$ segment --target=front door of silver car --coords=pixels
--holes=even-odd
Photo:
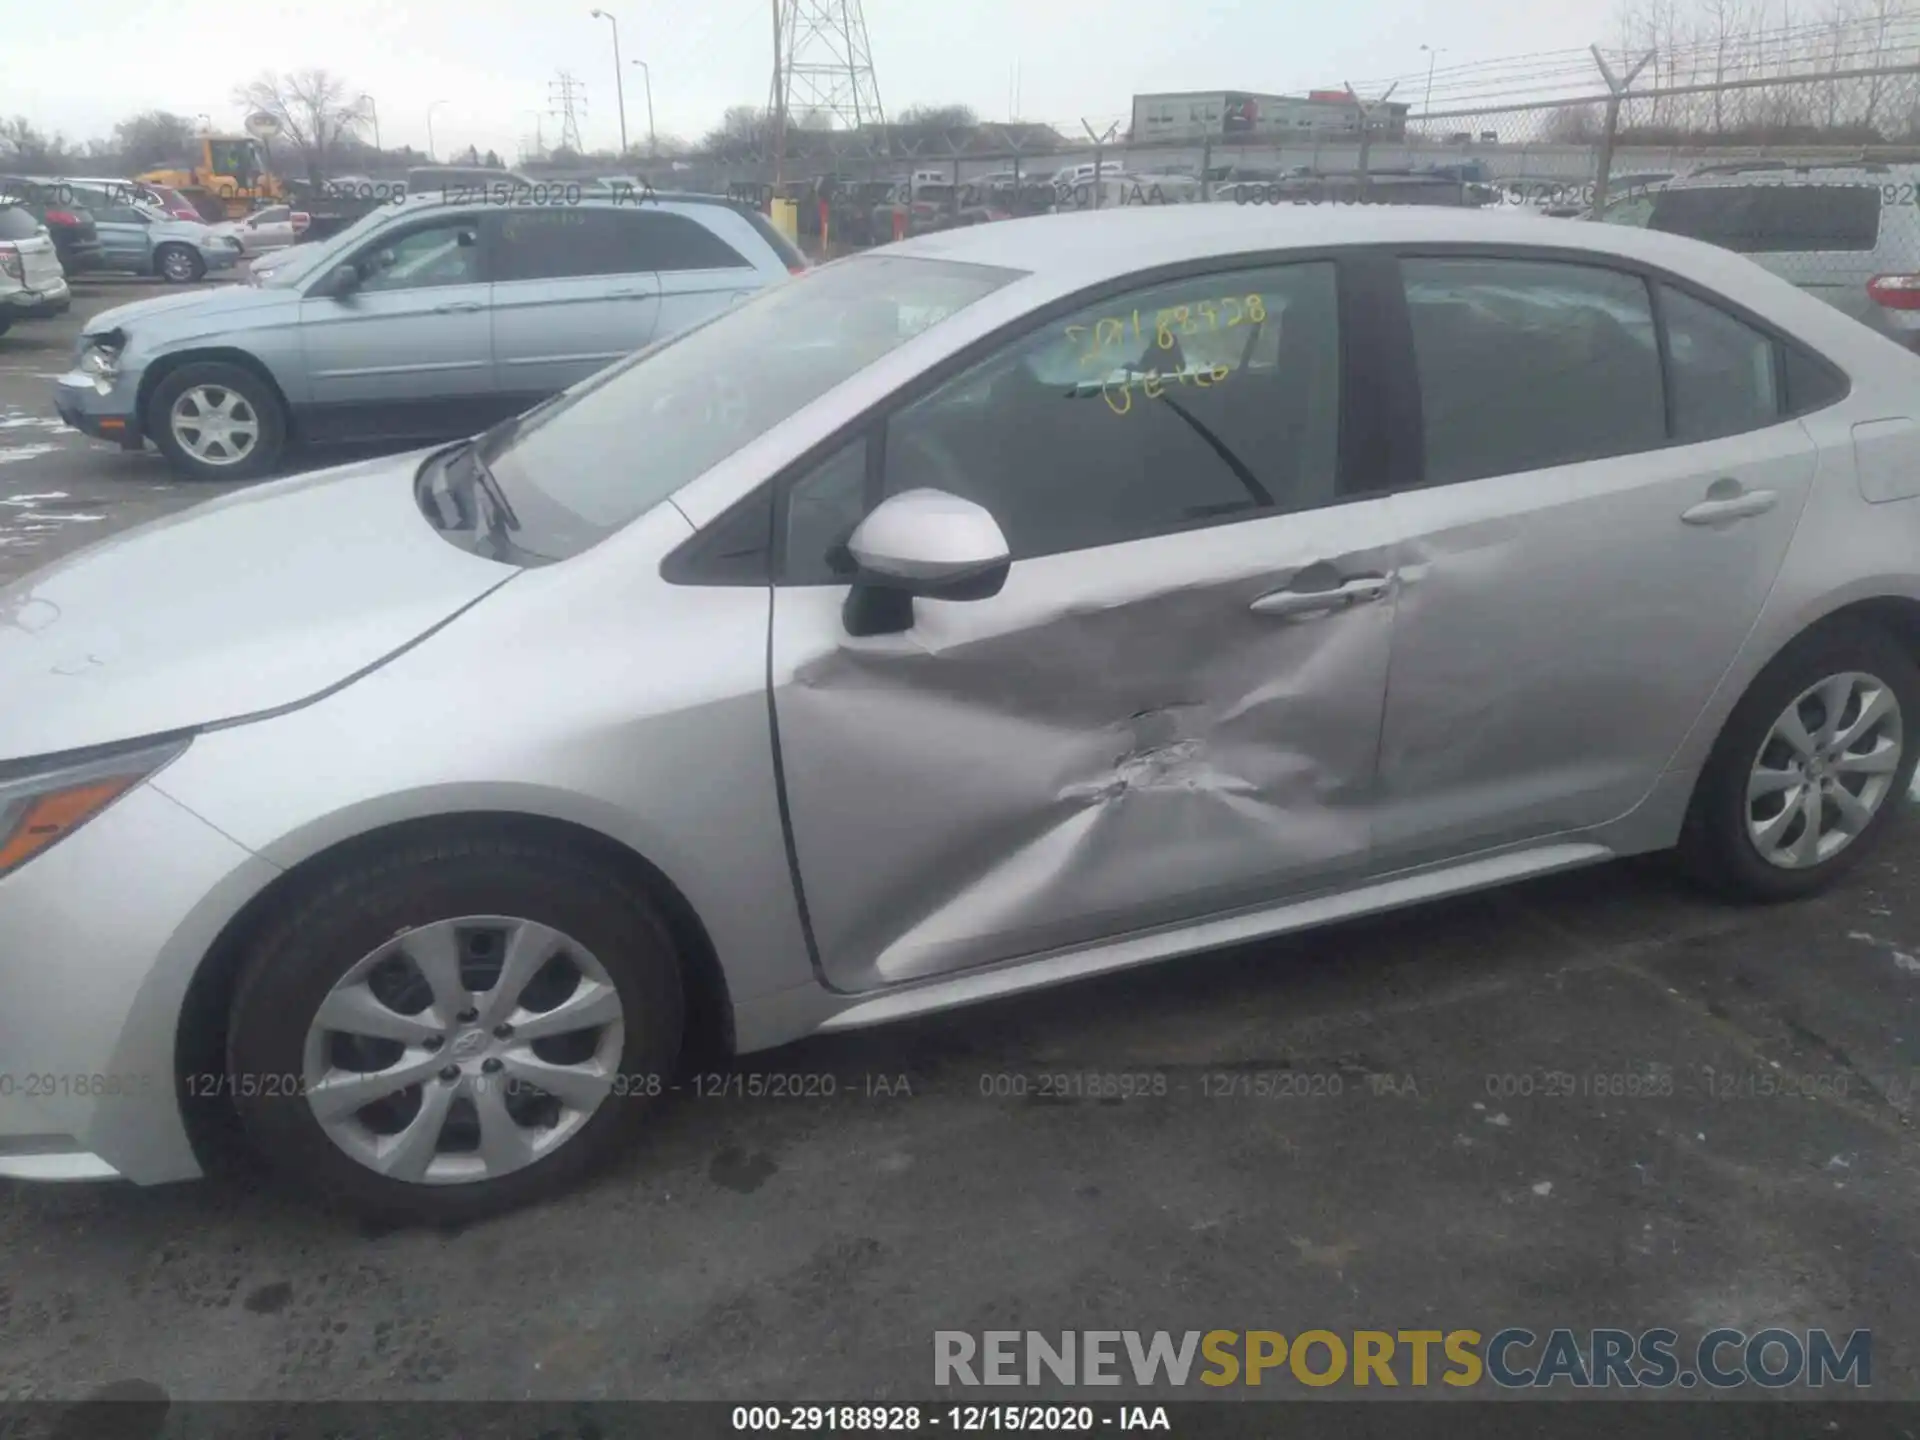
[[[1374,773],[1392,627],[1388,503],[1342,490],[1342,346],[1335,262],[1312,260],[1199,274],[1124,291],[1034,326],[893,413],[796,482],[785,505],[785,563],[774,601],[771,683],[801,884],[826,980],[839,990],[866,990],[1250,906],[1359,875],[1367,867]],[[1000,523],[1014,563],[1000,593],[959,603],[917,599],[908,625],[865,624],[844,536],[879,498],[924,488],[978,503]]]
[[[493,270],[492,335],[496,382],[503,394],[530,402],[562,390],[652,341],[661,319],[660,287],[630,212],[597,206],[516,207],[489,211],[484,220]]]
[[[489,282],[479,215],[441,213],[415,220],[400,220],[375,234],[336,264],[308,277],[300,308],[300,339],[309,377],[303,422],[311,438],[344,432],[359,436],[441,436],[479,428],[495,413]]]
[[[1753,626],[1789,545],[1817,466],[1817,448],[1803,424],[1785,414],[1781,353],[1773,336],[1692,292],[1634,270],[1523,254],[1411,255],[1400,265],[1420,395],[1423,484],[1394,498],[1400,584],[1383,740],[1377,842],[1381,864],[1396,867],[1603,824],[1647,798]]]

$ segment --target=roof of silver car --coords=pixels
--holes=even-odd
[[[1038,274],[1069,272],[1079,280],[1122,274],[1210,255],[1274,249],[1421,242],[1553,246],[1637,256],[1685,241],[1632,228],[1472,208],[1409,205],[1283,204],[1278,206],[1194,203],[1161,205],[1126,205],[1107,210],[1057,214],[936,232],[893,244],[888,252],[996,266]]]

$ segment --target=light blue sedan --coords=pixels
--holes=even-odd
[[[155,207],[135,202],[130,196],[73,185],[74,202],[90,211],[95,221],[102,250],[98,269],[156,276],[176,285],[200,280],[210,272],[233,268],[245,255],[239,240],[206,224],[174,218]]]

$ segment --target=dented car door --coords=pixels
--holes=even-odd
[[[1393,613],[1387,501],[1345,495],[1340,475],[1341,370],[1334,263],[1316,261],[1182,279],[1106,300],[1040,326],[901,410],[794,484],[784,505],[783,580],[774,591],[771,679],[786,798],[806,912],[827,982],[862,991],[1263,904],[1364,871]],[[985,601],[916,601],[912,625],[898,634],[848,634],[846,531],[886,493],[934,487],[984,505],[1002,525],[1014,562],[1003,590]]]

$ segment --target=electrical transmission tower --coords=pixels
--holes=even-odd
[[[769,107],[777,128],[798,124],[858,130],[864,126],[885,124],[861,0],[775,0],[778,27],[774,71]]]
[[[563,69],[549,85],[550,114],[560,119],[561,131],[559,146],[578,154],[584,153],[579,127],[579,115],[586,111],[586,86]]]

